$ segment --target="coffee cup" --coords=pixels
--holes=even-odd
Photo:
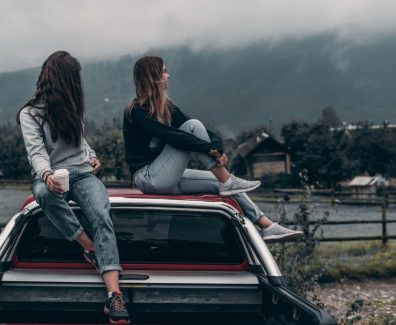
[[[66,169],[59,169],[54,172],[54,175],[59,182],[60,182],[64,192],[69,191],[69,171]]]

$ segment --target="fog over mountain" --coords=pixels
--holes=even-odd
[[[396,123],[396,34],[391,33],[373,37],[362,37],[354,42],[333,33],[323,33],[316,36],[297,38],[290,37],[277,42],[259,41],[251,45],[232,49],[194,50],[189,47],[180,47],[152,50],[148,53],[163,56],[171,76],[169,92],[174,102],[192,116],[201,119],[211,126],[220,130],[228,136],[233,136],[239,131],[259,125],[268,126],[270,118],[274,128],[279,129],[283,124],[293,120],[316,121],[320,116],[321,110],[328,105],[334,107],[340,117],[347,122],[353,122],[366,120],[377,123],[387,120],[392,123]],[[86,97],[87,118],[99,120],[122,117],[123,107],[134,94],[132,82],[132,67],[138,55],[126,55],[114,61],[85,62],[83,66],[83,74]],[[17,109],[33,95],[39,68],[0,74],[0,124],[13,120]]]
[[[155,47],[164,48],[187,46],[196,50],[215,49],[220,50],[240,48],[261,41],[279,42],[291,37],[305,38],[327,32],[335,32],[341,37],[353,42],[362,35],[378,35],[396,31],[396,21],[394,17],[396,2],[392,0],[333,0],[329,1],[303,0],[268,1],[264,0],[166,0],[115,0],[109,1],[87,0],[82,1],[74,0],[0,0],[0,72],[11,71],[40,65],[48,55],[56,50],[65,49],[82,60],[93,60],[113,59],[125,53],[137,54]]]

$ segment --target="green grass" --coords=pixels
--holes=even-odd
[[[305,267],[312,271],[317,270],[322,272],[321,281],[325,282],[330,281],[337,281],[343,278],[353,279],[356,280],[366,278],[386,278],[396,276],[396,260],[395,255],[396,245],[396,241],[388,241],[387,245],[383,246],[381,242],[356,242],[344,243],[346,242],[320,244],[316,249],[311,264]]]

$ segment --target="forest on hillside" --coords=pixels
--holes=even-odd
[[[166,49],[154,49],[149,53],[162,56],[171,75],[169,91],[174,102],[188,114],[203,121],[206,125],[219,130],[228,137],[236,137],[243,129],[254,128],[257,123],[269,127],[269,120],[274,131],[279,134],[282,126],[292,121],[301,121],[312,123],[320,117],[321,110],[328,105],[334,107],[342,120],[351,123],[367,120],[377,124],[385,120],[396,122],[396,75],[393,70],[396,65],[396,44],[393,36],[385,36],[363,42],[344,42],[332,34],[324,34],[313,37],[300,39],[286,39],[278,43],[260,42],[243,48],[195,51],[184,46]],[[124,106],[134,94],[132,78],[133,65],[139,55],[126,55],[112,61],[83,62],[82,74],[86,98],[87,118],[100,124],[105,120],[121,118]],[[0,74],[0,121],[14,123],[15,112],[34,94],[35,84],[39,72],[38,68]]]
[[[322,116],[316,121],[312,123],[294,121],[283,125],[281,133],[284,145],[290,150],[292,163],[292,175],[273,175],[262,182],[270,186],[298,186],[298,174],[305,168],[308,172],[309,180],[318,185],[329,188],[334,188],[339,181],[346,180],[365,173],[372,175],[380,174],[386,177],[396,176],[396,129],[385,124],[379,128],[373,129],[371,124],[367,122],[360,123],[355,131],[348,131],[344,126],[333,108],[329,107],[322,110]],[[86,122],[86,138],[91,147],[95,150],[103,165],[100,177],[122,181],[126,181],[130,179],[128,168],[125,162],[124,145],[122,133],[122,125],[120,119],[114,119],[110,122],[106,121],[99,123],[91,120]],[[22,136],[19,127],[11,124],[7,124],[0,127],[0,133],[6,135],[0,138],[0,170],[3,179],[30,179],[30,171]],[[234,152],[237,145],[259,130],[256,128],[243,131],[236,140],[232,141],[223,136],[227,153]],[[235,156],[235,161],[229,163],[229,167],[233,170],[239,157]]]

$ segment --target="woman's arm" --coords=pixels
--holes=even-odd
[[[176,148],[181,150],[188,151],[203,152],[208,153],[212,148],[222,152],[222,147],[221,142],[215,141],[207,142],[187,132],[181,130],[176,127],[166,125],[157,121],[151,117],[149,117],[149,113],[145,110],[138,107],[134,107],[131,112],[133,124],[135,122],[136,127],[148,136],[156,137]]]
[[[90,159],[93,158],[97,158],[96,152],[91,148],[84,137],[82,139],[82,143],[83,147],[87,149],[89,153],[89,157]]]
[[[174,115],[176,117],[174,125],[177,127],[179,127],[185,122],[191,119],[191,117],[182,111],[176,106],[174,106],[174,108],[176,111]],[[219,143],[221,146],[221,152],[223,151],[223,147],[221,138],[216,134],[210,130],[206,128],[206,130],[212,142]]]
[[[99,172],[102,167],[102,166],[99,160],[96,155],[96,152],[90,147],[85,138],[82,138],[82,144],[85,149],[88,150],[89,154],[90,161],[91,165],[93,168],[93,173],[96,174]]]
[[[29,162],[32,167],[37,174],[39,176],[43,179],[45,172],[52,172],[49,156],[46,150],[44,142],[42,133],[43,131],[38,121],[29,113],[28,108],[26,108],[21,111],[20,116],[20,124],[26,149]]]

